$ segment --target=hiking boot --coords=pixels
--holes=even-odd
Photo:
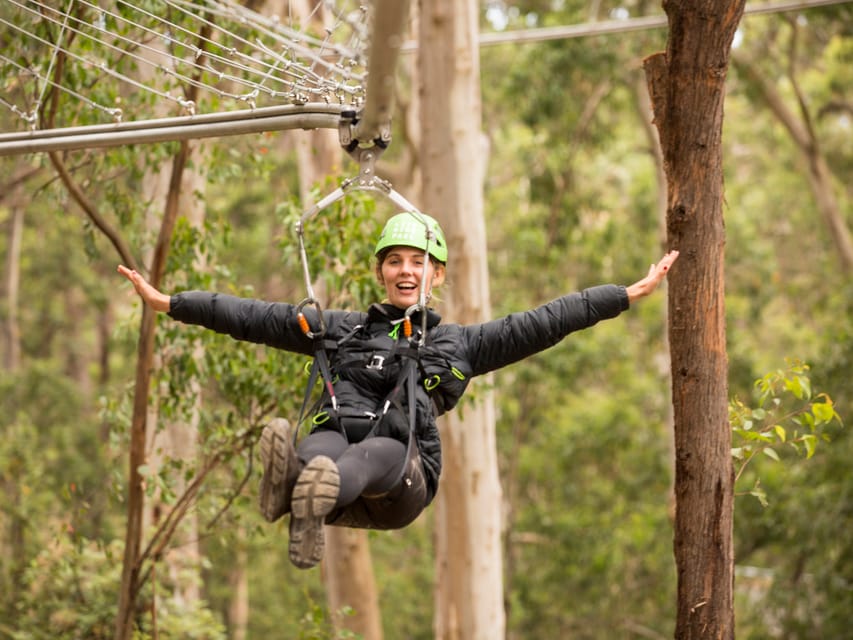
[[[289,512],[293,488],[301,470],[299,461],[293,447],[293,434],[291,426],[287,420],[275,417],[263,430],[260,440],[260,450],[263,472],[259,492],[259,505],[261,513],[267,521],[273,522]]]
[[[340,489],[340,477],[336,462],[325,456],[317,456],[308,462],[300,474],[293,490],[290,529],[289,558],[296,567],[303,569],[311,568],[322,560],[324,549],[324,519],[334,509]]]

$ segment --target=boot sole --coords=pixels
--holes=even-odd
[[[288,488],[286,480],[288,476],[289,464],[296,459],[292,446],[292,430],[290,425],[286,420],[278,418],[272,421],[264,428],[260,440],[260,452],[263,468],[263,472],[259,492],[259,508],[264,518],[269,522],[274,522],[289,511]]]
[[[290,526],[289,558],[297,568],[307,569],[316,565],[322,559],[324,551],[324,519],[334,509],[340,489],[340,478],[337,466],[331,459],[325,456],[318,456],[309,461],[301,473],[294,488],[291,502],[292,510]]]

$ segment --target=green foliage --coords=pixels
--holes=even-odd
[[[34,558],[27,570],[16,603],[17,614],[16,629],[10,636],[16,640],[47,638],[78,638],[105,639],[113,636],[115,596],[121,569],[121,551],[114,546],[100,548],[94,543],[73,544],[59,532],[46,548]]]
[[[749,464],[759,453],[774,461],[780,461],[779,447],[786,446],[809,459],[815,454],[817,444],[820,440],[829,441],[831,436],[825,429],[834,422],[842,423],[830,397],[824,393],[814,394],[808,374],[809,366],[799,361],[789,361],[787,367],[767,374],[755,382],[757,394],[755,407],[751,407],[735,397],[730,401],[729,416],[735,442],[731,453],[739,466],[736,472],[736,480],[740,479]],[[757,478],[749,493],[766,506],[767,497]]]
[[[327,606],[311,602],[309,608],[298,621],[298,635],[294,636],[299,640],[358,640],[361,636],[346,630],[335,631]],[[337,613],[345,619],[347,615],[352,615],[352,611],[348,606]]]
[[[369,304],[378,300],[380,293],[375,274],[372,250],[384,219],[377,214],[377,204],[374,198],[359,192],[354,192],[346,198],[319,212],[305,221],[304,233],[309,272],[312,278],[322,281],[329,300],[322,305],[328,308],[342,308],[363,309]],[[280,205],[277,212],[286,228],[294,229],[305,212],[291,202]],[[293,264],[298,260],[298,247],[293,235],[281,238],[280,245],[282,259]],[[310,198],[315,201],[334,189],[333,178],[329,178],[322,193],[315,187]]]
[[[57,534],[49,546],[36,556],[24,574],[23,587],[16,602],[17,626],[7,635],[14,640],[73,639],[101,640],[114,637],[116,595],[121,573],[122,546],[116,542],[105,545],[91,541],[80,540],[75,543],[62,534]],[[222,640],[226,637],[223,626],[203,602],[192,602],[177,610],[159,606],[155,614],[151,601],[157,593],[168,590],[168,584],[162,582],[146,590],[142,600],[149,603],[148,610],[139,609],[139,629],[134,636],[137,640],[164,639]]]

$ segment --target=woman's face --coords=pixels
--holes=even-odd
[[[424,252],[416,248],[401,246],[390,247],[378,270],[379,281],[385,288],[388,301],[398,308],[405,309],[417,303],[419,299],[421,280],[424,273]],[[428,282],[426,288],[428,298],[433,285],[439,286],[444,281],[445,267],[440,264],[436,264],[431,260],[427,260],[427,273]]]

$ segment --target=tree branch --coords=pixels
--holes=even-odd
[[[90,220],[109,240],[119,255],[123,263],[133,270],[139,268],[129,248],[118,233],[100,214],[96,207],[86,196],[74,180],[57,152],[48,152],[51,162],[69,193]]]
[[[49,158],[57,173],[71,196],[97,228],[107,237],[119,255],[124,264],[133,269],[137,270],[138,266],[129,248],[119,234],[104,218],[99,212],[96,206],[88,199],[83,191],[75,181],[57,152],[49,152]],[[58,107],[58,92],[55,87],[60,86],[66,58],[65,51],[61,49],[57,56],[49,109],[42,113],[43,128],[54,128]]]

